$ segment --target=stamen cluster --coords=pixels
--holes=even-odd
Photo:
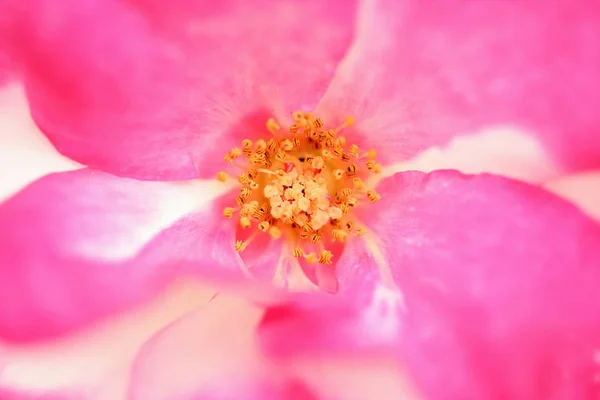
[[[241,253],[260,232],[268,233],[274,240],[285,237],[292,250],[291,255],[297,258],[303,257],[308,263],[332,264],[333,255],[323,244],[331,241],[344,242],[349,235],[359,236],[365,233],[365,228],[356,227],[350,213],[364,198],[375,204],[381,197],[374,189],[367,189],[362,177],[370,173],[381,173],[381,166],[375,161],[376,153],[372,150],[362,153],[356,144],[347,145],[344,137],[338,134],[345,128],[353,125],[353,119],[349,118],[341,125],[333,129],[324,129],[324,122],[309,112],[296,111],[292,115],[294,122],[285,130],[272,118],[267,121],[266,128],[272,136],[267,140],[242,140],[241,147],[235,147],[224,156],[225,161],[243,170],[237,177],[237,182],[241,185],[239,194],[236,198],[237,206],[224,208],[223,214],[227,219],[237,215],[239,225],[244,229],[257,229],[246,241],[236,241],[235,250]],[[220,171],[216,177],[221,181],[228,180],[229,174]]]

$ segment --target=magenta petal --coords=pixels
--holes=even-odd
[[[177,400],[320,400],[317,396],[300,381],[295,380],[281,384],[276,384],[263,381],[261,382],[245,382],[244,377],[240,376],[224,376],[218,383],[209,385],[198,392],[199,393],[192,396],[181,398],[177,398]]]
[[[26,340],[57,334],[84,325],[95,319],[142,301],[153,295],[174,277],[192,271],[201,272],[204,277],[218,279],[242,279],[239,269],[239,258],[233,250],[233,235],[209,206],[198,210],[208,193],[187,184],[136,181],[86,169],[49,175],[37,181],[0,206],[0,337],[13,340]]]
[[[5,400],[87,400],[86,396],[78,394],[66,394],[28,393],[27,391],[15,390],[0,389],[0,399]]]
[[[584,215],[572,205],[540,188],[490,175],[466,176],[453,171],[439,171],[429,174],[403,172],[385,180],[377,187],[382,196],[377,212],[369,215],[369,226],[381,241],[384,255],[404,298],[406,309],[403,319],[402,356],[427,399],[436,400],[464,398],[515,399],[596,399],[598,389],[595,377],[598,371],[595,355],[600,345],[600,298],[596,295],[600,282],[600,226]]]
[[[10,35],[13,52],[24,71],[34,119],[60,152],[85,165],[119,175],[150,180],[175,180],[210,175],[222,168],[222,153],[249,130],[234,131],[235,125],[250,115],[260,114],[261,128],[274,110],[290,112],[298,108],[312,109],[326,89],[338,63],[345,53],[353,34],[355,2],[339,4],[335,1],[297,1],[292,3],[231,1],[225,3],[181,1],[69,0],[32,0],[16,3],[10,15],[13,22]]]
[[[400,314],[402,299],[398,294],[383,285],[377,272],[377,267],[369,256],[361,240],[359,239],[347,245],[343,256],[337,264],[340,277],[340,292],[335,296],[312,294],[298,294],[287,303],[268,308],[260,326],[261,345],[269,354],[277,356],[304,356],[308,354],[344,355],[384,353],[397,348],[401,339],[401,325]]]
[[[484,128],[496,126],[512,127],[535,134],[571,168],[597,167],[600,159],[600,115],[597,111],[600,106],[600,9],[597,2],[584,0],[565,2],[550,2],[543,0],[515,1],[425,0],[376,0],[363,3],[356,43],[337,73],[318,110],[341,120],[350,113],[357,121],[356,131],[364,136],[365,146],[376,147],[385,142],[385,147],[378,149],[382,162],[402,161],[431,146],[444,144],[457,135],[477,132]]]

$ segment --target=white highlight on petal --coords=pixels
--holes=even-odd
[[[194,213],[211,204],[213,200],[230,190],[231,186],[212,180],[196,180],[184,182],[140,182],[144,186],[143,191],[148,193],[147,197],[140,193],[138,200],[143,204],[133,205],[132,210],[122,209],[122,214],[107,222],[111,227],[120,226],[118,230],[112,229],[105,234],[99,234],[82,237],[77,244],[79,252],[92,259],[112,260],[116,261],[133,257],[154,237],[184,216]]]
[[[202,286],[192,281],[182,281],[174,284],[155,299],[147,304],[68,336],[28,345],[11,345],[0,342],[0,354],[6,368],[0,368],[0,387],[38,395],[49,393],[76,393],[87,395],[96,400],[125,400],[130,377],[130,368],[135,356],[140,348],[152,335],[177,318],[208,303],[215,293],[214,289]]]
[[[21,84],[13,83],[6,86],[0,87],[0,202],[13,195],[28,184],[49,173],[73,170],[81,168],[81,165],[61,155],[52,145],[32,120],[24,89]]]
[[[389,342],[393,342],[400,336],[402,327],[400,317],[400,311],[403,307],[403,301],[402,296],[397,290],[379,284],[374,290],[372,301],[369,305],[364,308],[362,313],[363,317],[362,325],[365,329],[364,335],[369,335],[376,331],[379,337],[379,340],[383,339]]]
[[[442,169],[455,169],[465,173],[492,173],[534,183],[542,182],[557,176],[559,171],[559,166],[545,150],[533,134],[523,129],[512,126],[494,126],[486,128],[474,133],[467,133],[457,136],[443,148],[435,147],[429,148],[410,160],[386,167],[383,172],[386,177],[407,170],[417,170],[425,172]]]
[[[600,170],[588,171],[561,177],[561,178],[546,183],[544,187],[549,190],[578,206],[584,213],[600,222]]]

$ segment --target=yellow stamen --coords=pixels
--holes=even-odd
[[[267,232],[269,229],[269,222],[265,221],[262,222],[258,224],[258,229],[262,232]]]
[[[282,234],[281,230],[275,226],[271,226],[269,230],[269,233],[272,238],[276,240],[280,238],[281,238]]]
[[[375,190],[371,189],[369,190],[368,190],[366,194],[369,200],[374,203],[380,200],[381,199],[381,195],[378,194]]]
[[[320,255],[319,258],[319,262],[322,264],[332,264],[332,259],[333,255],[330,251],[326,250],[323,250]]]
[[[224,218],[233,218],[238,209],[237,222],[244,229],[252,228],[253,232],[249,240],[236,242],[236,251],[242,252],[256,235],[267,233],[271,238],[291,240],[291,256],[298,258],[303,257],[309,263],[331,264],[334,254],[326,247],[333,242],[345,243],[349,237],[365,234],[364,227],[356,230],[349,214],[359,205],[357,198],[367,198],[374,203],[382,197],[374,190],[365,186],[366,177],[381,170],[381,166],[375,161],[376,152],[372,150],[361,153],[359,147],[354,144],[347,146],[345,137],[337,135],[340,131],[354,124],[353,118],[348,118],[334,130],[326,126],[325,122],[311,113],[298,111],[292,113],[294,124],[282,130],[276,120],[271,117],[266,123],[266,130],[274,136],[256,140],[244,139],[241,143],[241,148],[235,147],[224,156],[226,161],[242,169],[242,173],[235,178],[241,185],[239,195],[235,198],[239,208],[228,207],[223,210]],[[225,182],[228,178],[227,173],[223,171],[217,174],[217,180]],[[305,253],[303,248],[318,247],[318,253]]]
[[[244,216],[240,218],[239,223],[240,221],[240,226],[245,229],[250,227],[252,223],[250,218],[246,216]]]
[[[226,182],[229,177],[230,176],[226,173],[222,171],[221,171],[217,173],[217,180],[221,181],[222,182]]]
[[[316,263],[318,260],[318,259],[315,253],[309,253],[309,254],[304,256],[304,257],[307,262],[307,263],[312,264]]]
[[[275,120],[276,119],[270,118],[267,121],[266,126],[267,130],[272,133],[274,134],[278,132],[280,129],[280,127]]]
[[[293,255],[295,258],[299,258],[304,256],[304,253],[302,249],[300,248],[295,248],[293,251]]]

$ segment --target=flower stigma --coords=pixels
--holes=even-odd
[[[347,145],[345,137],[338,135],[346,128],[353,125],[354,119],[349,117],[339,126],[333,129],[324,128],[324,122],[309,112],[296,111],[292,113],[293,123],[287,129],[281,128],[275,119],[271,118],[266,121],[266,139],[260,139],[255,142],[249,139],[242,140],[241,147],[234,147],[223,158],[243,171],[236,178],[240,186],[235,206],[227,207],[222,211],[225,218],[235,218],[242,229],[255,229],[246,241],[235,241],[236,252],[243,252],[258,234],[267,234],[276,240],[283,238],[289,246],[291,256],[304,259],[309,263],[332,264],[335,255],[325,247],[327,243],[336,242],[344,243],[350,236],[362,236],[365,232],[365,228],[357,226],[351,211],[365,202],[376,203],[381,197],[375,190],[366,188],[365,179],[368,175],[381,173],[381,166],[377,163],[375,150],[362,151],[356,144]],[[226,172],[218,172],[217,179],[224,182],[230,178]]]

